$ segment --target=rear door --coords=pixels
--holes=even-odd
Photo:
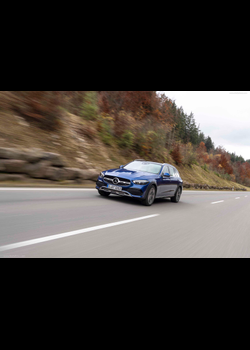
[[[162,171],[161,176],[157,181],[158,188],[157,191],[157,197],[166,197],[170,195],[171,196],[173,192],[171,188],[172,184],[171,183],[171,178],[167,178],[163,177],[164,172],[165,173],[169,173],[169,168],[168,166],[164,166]]]
[[[172,188],[175,194],[177,188],[179,184],[179,175],[177,170],[173,167],[171,167],[173,171],[173,176],[171,178],[171,182]]]

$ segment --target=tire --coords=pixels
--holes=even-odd
[[[146,196],[147,197],[143,200],[142,201],[143,204],[147,206],[151,206],[154,202],[156,195],[156,189],[154,185],[151,185],[148,190]]]
[[[181,197],[182,191],[181,187],[177,187],[179,188],[176,190],[175,196],[171,198],[171,201],[175,203],[178,203],[179,202]]]
[[[109,192],[102,191],[98,190],[99,194],[102,196],[108,197],[110,194]]]

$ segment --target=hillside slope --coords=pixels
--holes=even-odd
[[[116,143],[109,145],[104,144],[100,136],[96,122],[87,121],[77,116],[64,111],[61,118],[59,127],[56,132],[51,132],[45,131],[34,125],[29,123],[21,117],[12,113],[0,111],[0,147],[18,148],[25,149],[36,148],[48,152],[58,153],[62,155],[69,167],[84,169],[95,169],[99,171],[106,169],[115,168],[122,164],[126,164],[132,160],[142,158],[132,151],[127,152],[126,149],[120,149]],[[199,165],[187,166],[176,166],[178,169],[184,181],[191,184],[197,184],[232,188],[239,189],[247,188],[234,182],[226,180],[218,176],[213,172],[204,170]],[[169,155],[167,162],[175,164]]]

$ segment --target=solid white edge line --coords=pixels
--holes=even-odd
[[[99,230],[111,227],[129,223],[141,220],[152,218],[160,215],[158,214],[152,214],[154,215],[150,215],[133,219],[126,220],[107,224],[101,225],[96,226],[78,230],[59,234],[48,236],[16,243],[3,246],[0,247],[0,252],[13,249],[45,242],[63,238],[72,236],[92,231]]]
[[[223,200],[219,201],[210,203],[213,204],[223,203],[225,201]]]
[[[96,192],[96,188],[0,188],[0,191],[93,191],[95,190]]]
[[[239,197],[234,198],[237,200],[241,198]]]

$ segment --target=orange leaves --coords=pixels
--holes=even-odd
[[[245,183],[250,181],[246,181],[250,179],[250,164],[247,162],[243,163],[237,162],[239,175],[242,182]]]
[[[161,122],[173,124],[174,119],[172,111],[173,102],[164,95],[159,97],[156,93],[156,91],[101,91],[99,95],[100,106],[103,112],[111,114],[112,113],[116,114],[123,110],[132,113],[134,117],[140,120],[150,116]]]
[[[233,170],[232,164],[231,162],[230,155],[226,152],[224,148],[220,147],[219,147],[214,151],[216,152],[210,161],[212,165],[215,170],[221,170],[230,175],[232,175],[234,171]]]
[[[197,149],[197,155],[199,160],[206,163],[208,161],[209,157],[207,153],[207,149],[204,142],[201,142],[198,148]]]
[[[203,153],[207,152],[207,149],[204,142],[201,142],[197,150],[198,152]]]
[[[182,164],[182,157],[180,149],[180,145],[178,143],[176,144],[175,145],[173,151],[172,150],[171,155],[176,164],[178,165]]]
[[[207,149],[204,142],[201,142],[198,148],[197,149],[197,156],[200,162],[202,162],[206,164],[211,164],[214,170],[220,170],[223,172],[221,173],[226,173],[230,175],[232,175],[234,171],[231,163],[230,156],[222,147],[218,147],[215,151],[215,154],[209,154],[207,153]]]

